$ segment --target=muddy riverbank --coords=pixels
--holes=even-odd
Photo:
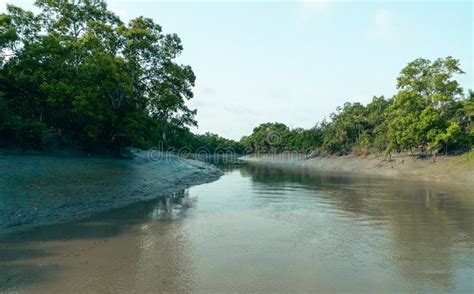
[[[27,293],[304,293],[433,293],[472,293],[472,277],[474,273],[474,200],[471,192],[458,185],[430,182],[351,176],[323,173],[299,168],[291,169],[260,165],[244,164],[220,168],[226,173],[219,180],[187,189],[181,193],[97,214],[89,218],[46,226],[0,236],[0,292]]]
[[[126,206],[130,204],[176,193],[193,185],[214,181],[223,174],[216,166],[193,160],[184,159],[171,154],[133,150],[134,159],[103,158],[77,154],[13,154],[6,152],[0,153],[0,223],[0,234],[24,229],[29,227],[73,220],[87,217],[99,212]]]
[[[401,179],[422,180],[446,183],[461,184],[469,187],[474,188],[474,151],[466,154],[457,156],[441,156],[434,159],[414,159],[411,155],[402,154],[392,156],[390,161],[379,155],[357,156],[352,155],[346,156],[342,156],[318,157],[308,158],[304,155],[298,154],[282,154],[250,155],[239,158],[243,161],[258,164],[281,166],[295,168],[301,168],[318,171],[344,173],[354,176],[358,175],[363,176],[386,177]]]

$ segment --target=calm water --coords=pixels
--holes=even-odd
[[[105,240],[116,245],[93,251],[83,256],[87,264],[67,257],[51,261],[51,257],[22,257],[22,265],[40,263],[44,272],[50,264],[58,265],[46,276],[28,277],[31,271],[22,272],[21,266],[8,268],[10,259],[3,263],[4,273],[13,269],[19,273],[12,281],[4,283],[4,289],[77,290],[144,291],[197,292],[347,292],[355,293],[378,292],[451,292],[472,293],[474,289],[474,195],[455,186],[330,175],[252,166],[224,167],[225,174],[219,181],[194,187],[170,198],[144,203],[113,211],[84,221],[38,229],[10,240],[25,247],[24,255],[39,246],[53,255],[65,254],[86,240]]]

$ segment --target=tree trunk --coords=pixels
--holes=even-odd
[[[412,148],[410,145],[410,150],[411,156],[413,160],[414,162],[415,160],[415,155],[413,153]]]

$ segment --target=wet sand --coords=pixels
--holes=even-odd
[[[438,156],[435,160],[431,159],[416,159],[414,160],[412,156],[404,154],[394,154],[391,161],[384,160],[384,157],[379,155],[357,156],[353,155],[343,156],[318,157],[308,158],[305,155],[289,153],[268,155],[251,155],[239,158],[241,160],[257,164],[271,165],[307,169],[326,172],[346,173],[351,176],[369,176],[402,179],[409,179],[441,182],[466,185],[474,189],[474,151],[466,154],[457,156]]]
[[[178,192],[193,185],[205,183],[218,179],[223,173],[215,166],[198,161],[185,159],[166,153],[134,150],[135,159],[120,159],[64,154],[50,154],[28,155],[0,154],[0,234],[24,229],[30,227],[84,218],[107,210],[114,209]]]
[[[183,236],[177,235],[179,223],[174,224],[169,220],[151,222],[146,212],[150,205],[139,204],[127,209],[127,214],[111,212],[90,219],[36,228],[30,231],[19,233],[0,238],[0,291],[14,292],[57,293],[73,292],[78,293],[132,293],[181,292],[186,291],[188,281],[179,279],[186,267],[182,264],[184,256],[175,256],[175,253],[187,252],[185,248],[180,248]],[[144,252],[153,253],[148,258]],[[155,239],[161,239],[165,241],[157,243]]]

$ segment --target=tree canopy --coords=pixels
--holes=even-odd
[[[412,151],[416,149],[431,153],[469,150],[474,145],[474,92],[470,89],[466,95],[453,76],[457,74],[463,74],[459,61],[451,57],[432,61],[421,58],[414,60],[402,69],[397,79],[398,94],[388,100],[382,96],[374,98],[367,106],[360,103],[346,103],[330,116],[330,120],[319,123],[309,130],[297,129],[291,130],[282,123],[267,123],[255,128],[251,135],[244,137],[241,141],[244,146],[254,152],[278,152],[289,150],[301,152],[310,151],[319,151],[330,154],[366,154],[372,151],[390,152],[395,151]]]
[[[292,129],[281,123],[265,123],[257,127],[239,142],[225,139],[214,134],[194,135],[188,129],[196,124],[196,110],[187,107],[187,101],[193,98],[193,88],[196,78],[190,66],[175,62],[183,49],[180,38],[175,34],[167,34],[151,18],[139,17],[125,23],[107,8],[105,0],[36,0],[35,5],[40,9],[37,14],[13,5],[7,5],[7,12],[0,15],[0,145],[11,144],[40,148],[44,144],[62,144],[90,149],[96,148],[115,149],[125,146],[148,148],[163,142],[165,147],[184,147],[194,151],[202,147],[212,150],[231,148],[239,152],[281,152],[287,150],[324,152],[330,154],[366,154],[373,151],[391,152],[420,150],[433,153],[470,150],[474,141],[474,93],[470,89],[466,94],[454,77],[463,73],[459,61],[451,57],[439,58],[433,61],[422,58],[415,59],[402,69],[397,79],[397,93],[388,99],[383,96],[373,98],[369,104],[347,103],[340,107],[325,120],[308,129]]]
[[[165,34],[160,26],[151,19],[143,17],[133,19],[127,23],[123,23],[118,16],[108,10],[105,0],[38,0],[34,3],[41,11],[37,15],[13,5],[7,5],[7,13],[0,15],[0,108],[3,112],[0,130],[2,139],[38,146],[45,137],[59,137],[64,141],[87,147],[98,146],[111,147],[125,145],[144,147],[151,146],[164,137],[167,142],[175,131],[198,125],[194,118],[197,110],[189,109],[185,102],[192,98],[195,76],[190,66],[178,64],[175,59],[184,50],[177,34]]]

